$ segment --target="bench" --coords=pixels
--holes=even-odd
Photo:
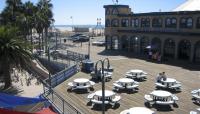
[[[138,87],[140,85],[135,85],[137,84],[129,86],[125,87],[128,89],[134,89]]]
[[[156,101],[156,104],[163,105],[170,105],[174,104],[174,101]]]
[[[87,97],[87,98],[91,103],[91,101],[93,98],[95,94],[96,93],[91,93],[93,94],[89,94]]]
[[[122,89],[126,88],[121,85],[117,83],[113,83],[113,87],[114,85],[113,89],[119,91],[117,90]]]
[[[128,78],[133,78],[133,75],[131,74],[126,74],[124,75]]]
[[[91,81],[89,81],[90,84],[92,88],[93,88],[93,87],[95,84],[95,82]]]
[[[68,85],[72,91],[75,87],[77,86],[75,85],[71,82],[69,82]]]
[[[154,99],[150,97],[152,96],[146,94],[144,97],[145,99],[145,101],[150,102],[154,101],[152,100]]]
[[[147,75],[145,74],[140,74],[142,75],[137,75],[136,78],[141,79],[146,78]]]
[[[181,84],[174,84],[176,85],[172,85],[170,88],[170,89],[181,90]]]
[[[167,86],[160,83],[155,83],[156,87],[166,88]]]
[[[91,86],[89,85],[81,86],[83,85],[79,86],[77,86],[73,89],[87,89]]]
[[[121,98],[122,97],[117,95],[111,100],[113,101],[109,103],[113,106],[115,106],[116,103],[120,103],[119,102]]]
[[[174,102],[175,104],[179,99],[176,95],[172,95],[172,98]]]
[[[195,111],[190,111],[190,114],[199,114]]]
[[[95,104],[102,104],[102,101],[99,101],[95,99],[92,99],[91,102]],[[109,104],[109,101],[104,101],[105,104]]]
[[[153,99],[152,97],[151,99],[151,96],[146,94],[144,97],[145,101],[145,102],[149,103],[149,106],[153,105],[155,102]]]
[[[195,101],[195,102],[200,103],[200,96],[196,94],[192,95],[192,96]]]

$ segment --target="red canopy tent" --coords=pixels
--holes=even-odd
[[[58,114],[54,112],[49,108],[44,108],[44,109],[36,113],[37,114]]]
[[[29,113],[16,111],[12,110],[4,109],[0,108],[0,114],[58,114],[54,112],[49,108],[42,109],[41,111],[34,113]]]

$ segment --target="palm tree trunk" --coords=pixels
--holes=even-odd
[[[31,52],[33,52],[33,41],[32,32],[32,28],[30,29],[31,39]]]
[[[10,65],[4,61],[6,64],[4,64],[3,70],[4,78],[5,86],[4,84],[4,89],[6,89],[10,87],[12,83],[11,82],[10,68]]]
[[[48,29],[49,28],[45,27],[45,52],[47,52],[48,39]]]
[[[41,34],[39,32],[39,50],[41,50],[41,37],[40,39]]]
[[[42,30],[42,50],[45,50],[43,49],[44,47],[44,35]]]

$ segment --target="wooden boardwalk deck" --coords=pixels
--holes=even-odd
[[[176,79],[182,83],[182,92],[177,93],[173,93],[179,97],[179,101],[177,102],[178,106],[179,107],[173,107],[172,105],[171,109],[168,107],[163,108],[161,107],[154,107],[150,109],[153,110],[158,114],[189,114],[190,111],[195,109],[199,107],[199,105],[194,104],[191,99],[191,93],[190,95],[191,90],[200,88],[200,82],[199,84],[200,76],[200,72],[198,71],[194,71],[182,68],[182,67],[173,66],[148,62],[144,60],[132,59],[127,59],[129,58],[126,59],[113,60],[112,59],[111,64],[114,68],[113,78],[110,82],[106,82],[106,89],[111,90],[112,90],[112,83],[120,78],[124,77],[125,72],[126,72],[131,69],[141,69],[148,73],[148,76],[146,81],[141,81],[139,87],[139,91],[135,93],[126,93],[124,92],[118,93],[122,98],[120,102],[120,106],[116,108],[107,107],[106,113],[109,114],[118,114],[122,111],[129,108],[134,107],[144,107],[144,95],[149,93],[154,90],[155,90],[155,86],[154,84],[156,75],[160,72],[161,72],[165,71],[167,76],[171,77]],[[97,106],[93,107],[86,104],[88,103],[87,96],[88,94],[96,91],[101,89],[101,83],[97,83],[94,87],[94,91],[89,91],[89,93],[84,93],[68,92],[67,90],[68,88],[67,83],[74,80],[76,78],[86,78],[90,79],[91,78],[89,74],[84,73],[80,72],[75,75],[61,84],[54,88],[56,92],[68,102],[75,107],[80,111],[85,114],[100,114],[101,112],[101,106]]]

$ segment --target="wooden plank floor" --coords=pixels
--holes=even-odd
[[[134,107],[144,107],[144,95],[149,93],[154,90],[155,90],[155,86],[154,84],[156,75],[160,72],[161,72],[165,71],[168,76],[176,79],[182,83],[182,92],[177,93],[173,93],[179,97],[179,101],[177,102],[178,106],[179,107],[174,107],[172,106],[170,110],[167,106],[167,108],[162,108],[154,107],[150,109],[153,110],[158,114],[187,114],[192,110],[196,110],[194,109],[199,108],[199,106],[193,103],[191,99],[191,93],[190,95],[191,90],[200,88],[200,72],[198,71],[194,71],[182,68],[182,67],[173,66],[162,64],[153,63],[142,60],[132,58],[127,58],[125,59],[111,60],[111,64],[114,68],[113,78],[110,82],[106,82],[106,89],[111,90],[112,90],[112,83],[120,78],[124,77],[125,72],[126,72],[131,69],[141,69],[148,73],[148,76],[146,81],[141,81],[139,87],[139,91],[135,93],[118,93],[122,98],[120,102],[120,106],[114,109],[110,107],[106,110],[106,114],[118,114],[122,111],[129,108]],[[101,112],[101,106],[97,107],[88,106],[87,103],[88,103],[87,96],[88,94],[96,91],[101,89],[101,83],[97,83],[94,87],[94,91],[89,91],[88,93],[84,93],[68,92],[67,89],[68,88],[67,83],[77,78],[86,78],[90,79],[91,78],[89,74],[84,73],[80,72],[56,87],[55,91],[67,101],[83,113],[86,114],[100,114]]]

